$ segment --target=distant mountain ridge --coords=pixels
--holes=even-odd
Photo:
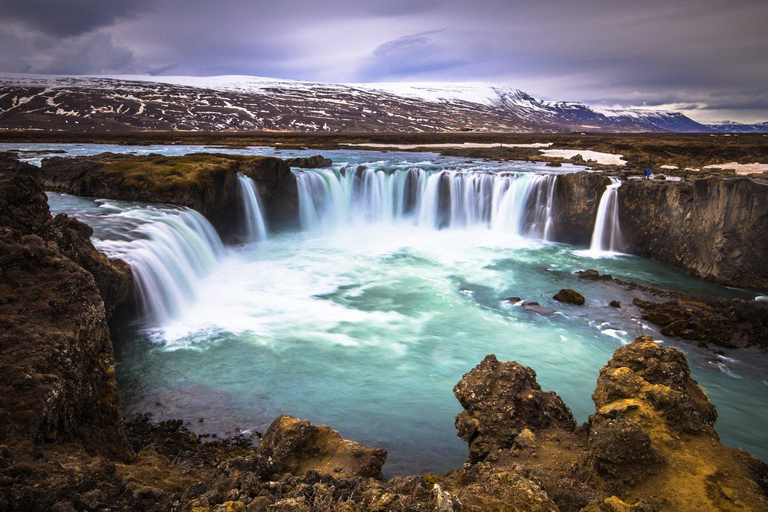
[[[602,132],[768,132],[768,124],[749,126],[732,124],[702,125],[680,113],[639,109],[611,109],[592,107],[582,103],[543,101],[510,86],[478,82],[462,83],[394,83],[336,84],[241,76],[197,77],[134,76],[55,76],[0,74],[0,129],[15,129],[81,131],[196,130],[205,131],[246,130],[380,132],[492,131],[557,133],[579,131]]]

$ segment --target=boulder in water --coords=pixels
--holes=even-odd
[[[553,315],[556,311],[552,309],[541,306],[538,302],[532,301],[524,301],[522,305],[523,310],[530,312],[539,314],[545,316],[549,316]]]
[[[572,304],[577,305],[584,305],[586,299],[581,294],[571,289],[561,289],[553,298],[560,302]]]
[[[609,304],[610,307],[617,308],[621,308],[621,304],[620,302],[616,300],[612,300]]]

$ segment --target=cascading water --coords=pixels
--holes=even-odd
[[[264,219],[263,208],[258,191],[252,179],[238,172],[238,183],[242,204],[244,216],[245,234],[245,238],[247,242],[260,242],[266,240],[267,236],[267,230],[266,223]]]
[[[390,222],[408,219],[416,225],[434,229],[485,226],[496,232],[550,240],[552,222],[554,191],[557,176],[553,174],[519,173],[499,173],[476,171],[429,171],[418,168],[390,171],[365,168],[357,170],[317,170],[295,171],[299,192],[301,229],[310,230],[319,226],[330,226],[359,221],[374,222]]]
[[[118,215],[132,219],[138,225],[134,230],[141,238],[130,240],[95,241],[97,246],[111,256],[124,259],[133,269],[138,298],[143,311],[143,319],[151,326],[163,324],[175,318],[182,311],[197,300],[196,282],[215,268],[224,251],[221,240],[212,225],[197,211],[186,209],[166,210],[141,209],[124,211]]]
[[[360,224],[314,236],[300,236],[290,231],[270,233],[269,244],[249,244],[223,253],[217,238],[206,236],[207,223],[190,227],[216,263],[197,265],[184,249],[185,225],[198,214],[174,207],[48,195],[54,211],[75,214],[94,228],[94,244],[130,261],[141,283],[148,328],[116,346],[119,378],[126,414],[152,412],[156,419],[205,417],[204,431],[223,434],[237,426],[262,432],[276,415],[288,412],[334,426],[354,438],[389,449],[389,474],[443,473],[466,459],[466,445],[455,436],[456,403],[449,389],[488,352],[534,366],[542,386],[560,393],[580,422],[595,410],[590,398],[596,375],[617,347],[642,331],[675,347],[677,343],[623,309],[604,307],[610,300],[631,301],[634,295],[610,282],[590,283],[590,301],[576,311],[548,299],[572,271],[584,268],[584,258],[569,245],[521,244],[509,233],[548,239],[551,235],[556,177],[539,166],[465,162],[420,154],[370,154],[340,152],[330,156],[350,164],[352,170],[296,170],[302,219],[306,229]],[[707,389],[721,414],[718,431],[725,443],[768,457],[765,424],[768,420],[765,372],[748,361],[712,357],[710,351],[682,345],[690,354],[691,372]],[[663,287],[707,293],[716,287],[640,258],[605,258],[599,271]],[[541,300],[564,314],[546,317],[531,314],[505,299],[512,295]],[[433,228],[452,228],[434,232],[419,224],[422,210]]]
[[[619,220],[618,197],[618,189],[621,185],[621,181],[618,178],[610,177],[611,182],[606,188],[601,198],[599,205],[589,251],[595,253],[617,252],[621,250],[622,240]]]

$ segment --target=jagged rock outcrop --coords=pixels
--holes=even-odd
[[[612,359],[601,371],[593,398],[597,412],[589,419],[589,448],[587,460],[592,472],[586,476],[594,484],[628,502],[643,499],[660,510],[761,510],[768,504],[755,476],[755,466],[764,466],[744,452],[723,447],[719,442],[714,426],[717,416],[715,408],[708,400],[705,393],[691,377],[685,355],[678,350],[661,346],[647,336],[641,336],[625,347],[617,349]]]
[[[381,469],[387,457],[387,452],[381,449],[368,447],[352,441],[344,440],[338,432],[325,425],[317,426],[287,415],[282,415],[274,420],[264,435],[259,446],[259,453],[274,460],[281,471],[300,476],[308,471],[345,476],[360,476],[382,479]]]
[[[663,302],[654,302],[635,299],[632,303],[643,310],[643,318],[661,327],[661,333],[667,336],[676,336],[703,344],[712,343],[716,345],[733,348],[755,345],[768,347],[768,303],[760,301],[747,301],[736,299],[729,300],[691,297],[685,297]]]
[[[131,289],[130,272],[121,264],[117,264],[98,254],[83,234],[89,231],[77,222],[64,216],[51,220],[42,186],[35,179],[19,176],[0,183],[0,365],[0,444],[23,446],[53,442],[77,442],[91,452],[124,460],[133,455],[123,431],[119,396],[115,379],[115,366],[102,291],[112,307]],[[86,271],[70,255],[89,263],[91,268]],[[103,290],[97,286],[97,280],[103,284]]]
[[[237,176],[239,172],[254,179],[264,203],[268,220],[272,226],[293,225],[298,221],[298,191],[295,178],[283,160],[274,157],[212,154],[193,154],[169,157],[158,155],[136,156],[104,153],[93,157],[67,158],[57,157],[45,159],[40,168],[32,167],[20,170],[19,174],[32,175],[40,179],[48,190],[95,197],[165,203],[190,207],[202,213],[224,237],[232,235],[239,228],[233,220],[241,217],[242,204],[238,189]]]
[[[570,410],[555,393],[542,391],[537,381],[534,370],[514,362],[499,362],[494,355],[489,355],[475,368],[463,376],[462,380],[454,387],[454,394],[464,409],[455,419],[459,437],[469,443],[469,462],[483,461],[493,451],[512,447],[520,434],[526,429],[533,432],[551,428],[571,431],[577,426]]]
[[[640,309],[643,318],[661,327],[661,333],[667,336],[676,336],[689,341],[694,341],[702,347],[711,344],[733,348],[749,346],[768,346],[768,302],[762,301],[734,299],[724,299],[689,295],[681,292],[663,290],[615,278],[610,275],[602,275],[592,269],[576,272],[580,279],[595,281],[611,281],[629,290],[640,291],[649,296],[660,297],[660,302],[635,298],[632,304]],[[614,307],[622,307],[618,301],[612,301],[610,305]]]

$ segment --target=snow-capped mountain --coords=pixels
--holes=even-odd
[[[717,123],[709,123],[705,125],[713,132],[720,133],[768,133],[768,122],[752,124],[746,124],[730,121],[724,121]]]
[[[6,74],[0,77],[0,129],[21,129],[100,131],[171,130],[260,130],[378,132],[424,132],[470,130],[480,131],[541,132],[599,131],[604,132],[670,131],[701,132],[713,130],[678,113],[643,110],[618,110],[594,108],[582,103],[543,101],[505,85],[482,83],[393,83],[335,84],[240,76],[195,77],[125,76],[55,76]]]

